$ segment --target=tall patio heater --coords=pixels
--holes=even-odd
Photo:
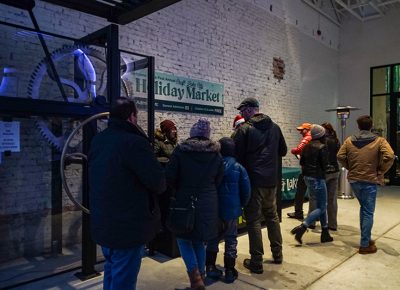
[[[340,121],[341,129],[341,143],[343,146],[345,135],[346,122],[350,115],[350,111],[354,110],[358,110],[360,109],[355,107],[349,106],[337,106],[339,107],[325,110],[328,112],[332,111],[336,111],[337,117]],[[350,185],[347,179],[347,175],[348,171],[345,167],[341,167],[340,175],[339,179],[338,198],[345,199],[353,199],[354,197],[352,193]]]

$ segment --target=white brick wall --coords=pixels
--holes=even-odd
[[[315,13],[309,8],[296,9],[300,3],[290,1],[232,0],[184,0],[120,28],[120,48],[156,57],[156,70],[186,77],[224,84],[225,92],[224,101],[225,107],[223,116],[208,116],[212,123],[213,131],[212,138],[217,139],[231,134],[232,121],[237,113],[236,107],[243,98],[251,96],[260,99],[261,111],[269,115],[281,127],[289,148],[297,145],[300,137],[294,127],[305,121],[319,123],[326,121],[336,122],[335,115],[323,110],[336,106],[337,102],[338,67],[337,32],[334,28],[330,28],[333,32],[324,39],[318,39],[311,34],[316,25]],[[36,1],[35,13],[40,26],[43,30],[78,38],[108,25],[103,19],[38,1]],[[0,67],[12,64],[18,68],[20,73],[19,92],[20,97],[24,97],[28,78],[36,64],[43,56],[37,40],[29,45],[24,44],[22,39],[11,34],[0,31],[0,41],[5,44],[0,53]],[[202,115],[167,112],[156,112],[156,125],[166,118],[174,120],[178,125],[180,139],[188,137],[189,128]],[[2,5],[0,11],[0,20],[31,26],[30,20],[24,12]],[[48,200],[40,205],[33,200],[18,204],[10,202],[10,210],[0,207],[0,216],[35,209],[45,210],[48,205]],[[22,179],[10,177],[0,177],[0,187],[6,198],[12,200],[15,189]],[[272,70],[273,57],[280,57],[286,64],[284,80],[279,81],[273,77]],[[4,157],[0,168],[13,171],[14,176],[20,176],[21,168],[13,158]],[[298,161],[289,154],[284,160],[284,166],[298,166]],[[22,194],[31,190],[32,182],[27,181],[21,190]],[[23,152],[36,146],[32,144],[22,146]],[[50,44],[52,49],[57,49],[59,44]],[[41,160],[32,150],[34,160]],[[39,52],[41,57],[32,57]],[[46,189],[47,199],[50,192]],[[32,170],[37,167],[32,163]],[[331,40],[329,45],[325,39]],[[17,241],[22,242],[21,236]]]

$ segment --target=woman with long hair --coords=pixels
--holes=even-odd
[[[327,201],[328,226],[330,230],[335,231],[337,230],[337,214],[338,210],[337,201],[337,194],[339,175],[339,167],[337,159],[337,154],[340,147],[340,143],[337,137],[336,132],[331,124],[325,121],[321,126],[325,128],[326,133],[325,134],[326,143],[328,150],[328,163],[326,173],[326,182],[328,198]]]

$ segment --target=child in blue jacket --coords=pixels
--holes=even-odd
[[[236,161],[235,157],[235,144],[232,138],[225,137],[219,140],[224,163],[224,175],[223,180],[218,189],[219,201],[219,216],[223,223],[223,230],[218,237],[208,242],[206,253],[206,269],[207,277],[214,279],[219,279],[222,275],[222,271],[216,268],[215,264],[218,251],[218,245],[222,238],[225,242],[224,264],[225,270],[225,282],[232,283],[238,277],[238,273],[235,267],[235,262],[237,255],[237,219],[242,213],[242,207],[246,206],[250,198],[251,191],[249,178],[245,168]]]

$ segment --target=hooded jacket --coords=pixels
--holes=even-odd
[[[362,130],[357,134],[347,138],[341,147],[337,155],[338,160],[345,168],[349,170],[348,175],[348,181],[362,181],[384,185],[384,174],[389,170],[393,163],[394,159],[394,153],[388,142],[383,138],[376,135],[369,131]]]
[[[272,121],[268,115],[258,113],[240,127],[237,131],[234,137],[236,148],[236,154],[238,162],[244,166],[249,175],[252,187],[276,187],[278,180],[278,171],[279,159],[287,154],[287,146],[283,135],[279,126]]]
[[[157,158],[158,157],[164,157],[169,158],[171,155],[177,144],[176,142],[173,142],[167,138],[163,132],[162,132],[158,128],[155,132],[154,148],[154,152]]]
[[[157,196],[165,191],[166,185],[165,176],[160,164],[156,159],[149,142],[140,127],[136,127],[127,121],[111,118],[107,129],[96,135],[93,139],[89,154],[89,188],[91,232],[93,238],[99,245],[115,249],[130,248],[145,244],[153,238],[160,228],[160,213]]]
[[[242,207],[245,207],[250,199],[251,190],[249,178],[245,168],[236,161],[235,157],[229,156],[223,156],[224,168],[224,175],[223,180],[218,189],[219,195],[219,216],[221,219],[226,221],[238,218],[242,213]]]
[[[174,151],[166,168],[167,185],[173,190],[177,202],[183,206],[187,205],[192,194],[195,194],[197,198],[195,214],[195,222],[194,229],[191,233],[179,236],[178,238],[199,240],[205,242],[214,238],[218,235],[218,196],[217,189],[222,180],[224,171],[222,158],[219,152],[220,148],[219,143],[204,138],[193,137],[181,142]]]

